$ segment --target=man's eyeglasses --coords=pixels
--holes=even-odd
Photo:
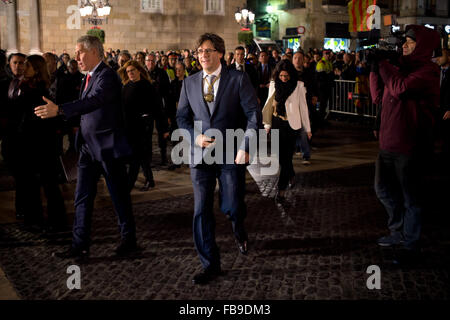
[[[218,51],[214,49],[198,49],[197,52],[199,54],[211,54],[213,52]]]

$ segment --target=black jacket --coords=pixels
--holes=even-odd
[[[245,63],[245,71],[248,75],[252,84],[256,91],[258,87],[258,75],[255,68],[249,63]],[[230,64],[227,68],[230,70],[236,70],[236,64],[234,63],[232,64]]]
[[[141,80],[136,82],[129,81],[122,89],[122,104],[124,115],[126,133],[130,143],[133,147],[139,144],[146,132],[146,126],[151,125],[155,119],[156,120],[158,132],[167,132],[167,121],[164,117],[163,114],[161,98],[151,83],[145,80]]]
[[[42,99],[42,95],[48,97],[49,95],[44,83],[40,82],[34,87],[23,81],[19,86],[20,90],[17,96],[12,99],[8,99],[6,114],[7,122],[4,139],[2,147],[4,156],[21,157],[36,157],[40,158],[56,157],[58,152],[57,138],[58,118],[46,119],[41,119],[34,114],[34,108],[45,103]]]
[[[148,71],[149,75],[156,90],[156,91],[163,100],[165,106],[166,105],[167,105],[169,97],[169,89],[170,81],[166,71],[156,66],[153,71]]]

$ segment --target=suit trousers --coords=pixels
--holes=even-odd
[[[419,188],[422,176],[420,166],[416,163],[416,157],[380,150],[376,163],[375,180],[375,187],[376,195],[384,206],[388,214],[388,227],[392,235],[404,237],[405,242],[405,246],[413,248],[419,241],[421,230],[421,218],[422,208],[420,202],[420,193]]]
[[[73,229],[73,238],[72,247],[77,248],[88,249],[91,243],[90,237],[92,216],[94,206],[94,202],[97,191],[97,184],[100,174],[104,176],[113,204],[117,216],[122,240],[129,241],[135,241],[136,237],[135,224],[132,209],[131,199],[128,184],[128,177],[124,159],[110,159],[99,162],[93,158],[87,144],[82,144],[80,152],[80,156],[78,164],[78,171],[77,184],[75,194],[75,215]]]
[[[133,154],[130,160],[129,173],[128,171],[129,190],[131,191],[134,187],[135,183],[137,180],[140,168],[142,167],[144,176],[146,178],[146,182],[153,181],[154,179],[151,167],[152,157],[152,143],[153,121],[147,126],[140,135],[136,136],[130,139],[131,146],[133,151]]]
[[[278,117],[272,116],[272,129],[279,129],[279,156],[280,174],[278,182],[278,190],[285,190],[287,187],[290,179],[295,176],[295,172],[293,166],[293,158],[297,136],[297,132],[291,128],[288,121],[283,120]]]
[[[193,225],[194,242],[201,262],[204,269],[211,268],[215,269],[220,267],[220,258],[219,249],[215,240],[215,221],[213,205],[214,205],[214,193],[217,179],[219,183],[219,205],[222,211],[232,223],[232,228],[235,238],[239,241],[245,241],[249,239],[244,227],[244,220],[246,216],[245,193],[245,175],[246,169],[245,165],[238,165],[231,168],[226,168],[220,165],[200,165],[191,169],[191,177],[193,185],[195,203]]]

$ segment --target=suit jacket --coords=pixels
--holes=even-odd
[[[245,71],[248,75],[252,84],[256,91],[258,88],[258,75],[255,68],[249,63],[245,63]],[[234,62],[227,67],[230,70],[236,70],[236,65]]]
[[[286,113],[288,120],[289,124],[293,130],[297,130],[303,127],[306,132],[311,132],[311,128],[309,119],[308,108],[306,100],[306,89],[302,81],[298,81],[297,86],[295,89],[286,101]],[[269,93],[268,98],[265,104],[262,112],[263,114],[263,123],[271,128],[273,111],[274,107],[273,103],[275,98],[275,82],[271,81],[269,89]]]
[[[271,80],[271,75],[273,70],[271,65],[267,63],[267,70],[264,74],[261,63],[259,63],[257,67],[258,83],[258,87],[257,93],[258,97],[261,101],[261,106],[267,98],[268,94],[268,88],[266,87],[263,88],[259,87],[259,85],[264,84],[269,84]]]
[[[116,72],[115,72],[102,61],[93,74],[85,91],[86,77],[83,81],[81,88],[80,99],[75,101],[60,105],[66,118],[70,118],[80,115],[80,130],[78,130],[76,137],[76,145],[79,150],[82,144],[86,144],[93,158],[98,161],[103,161],[127,156],[131,154],[131,149],[125,136],[123,118],[121,104],[121,82]]]
[[[239,146],[235,146],[233,153],[233,162],[239,148],[249,153],[249,143],[250,139],[256,139],[256,134],[261,124],[261,112],[257,102],[255,91],[252,86],[247,73],[227,69],[224,65],[222,68],[219,86],[215,100],[215,107],[211,115],[208,106],[203,97],[203,72],[199,72],[185,79],[183,82],[177,113],[177,121],[179,128],[188,130],[191,146],[191,155],[190,164],[192,168],[202,163],[202,159],[194,156],[194,152],[202,152],[202,148],[195,144],[196,137],[200,134],[204,134],[209,129],[216,129],[221,132],[223,139],[223,163],[226,163],[226,149],[225,147],[227,142],[226,129],[241,129],[245,131],[245,138]],[[235,166],[234,161],[233,164],[227,164],[224,166]]]

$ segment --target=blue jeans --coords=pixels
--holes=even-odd
[[[308,160],[310,159],[310,148],[309,144],[306,130],[302,127],[301,129],[297,130],[296,146],[296,150],[302,152],[303,159]]]
[[[422,208],[420,204],[420,193],[419,189],[421,177],[420,168],[416,164],[416,157],[380,150],[376,163],[375,179],[374,183],[376,194],[388,213],[388,227],[392,235],[396,236],[401,235],[404,239],[404,245],[408,248],[414,248],[417,244],[419,240],[421,231],[421,218]]]

